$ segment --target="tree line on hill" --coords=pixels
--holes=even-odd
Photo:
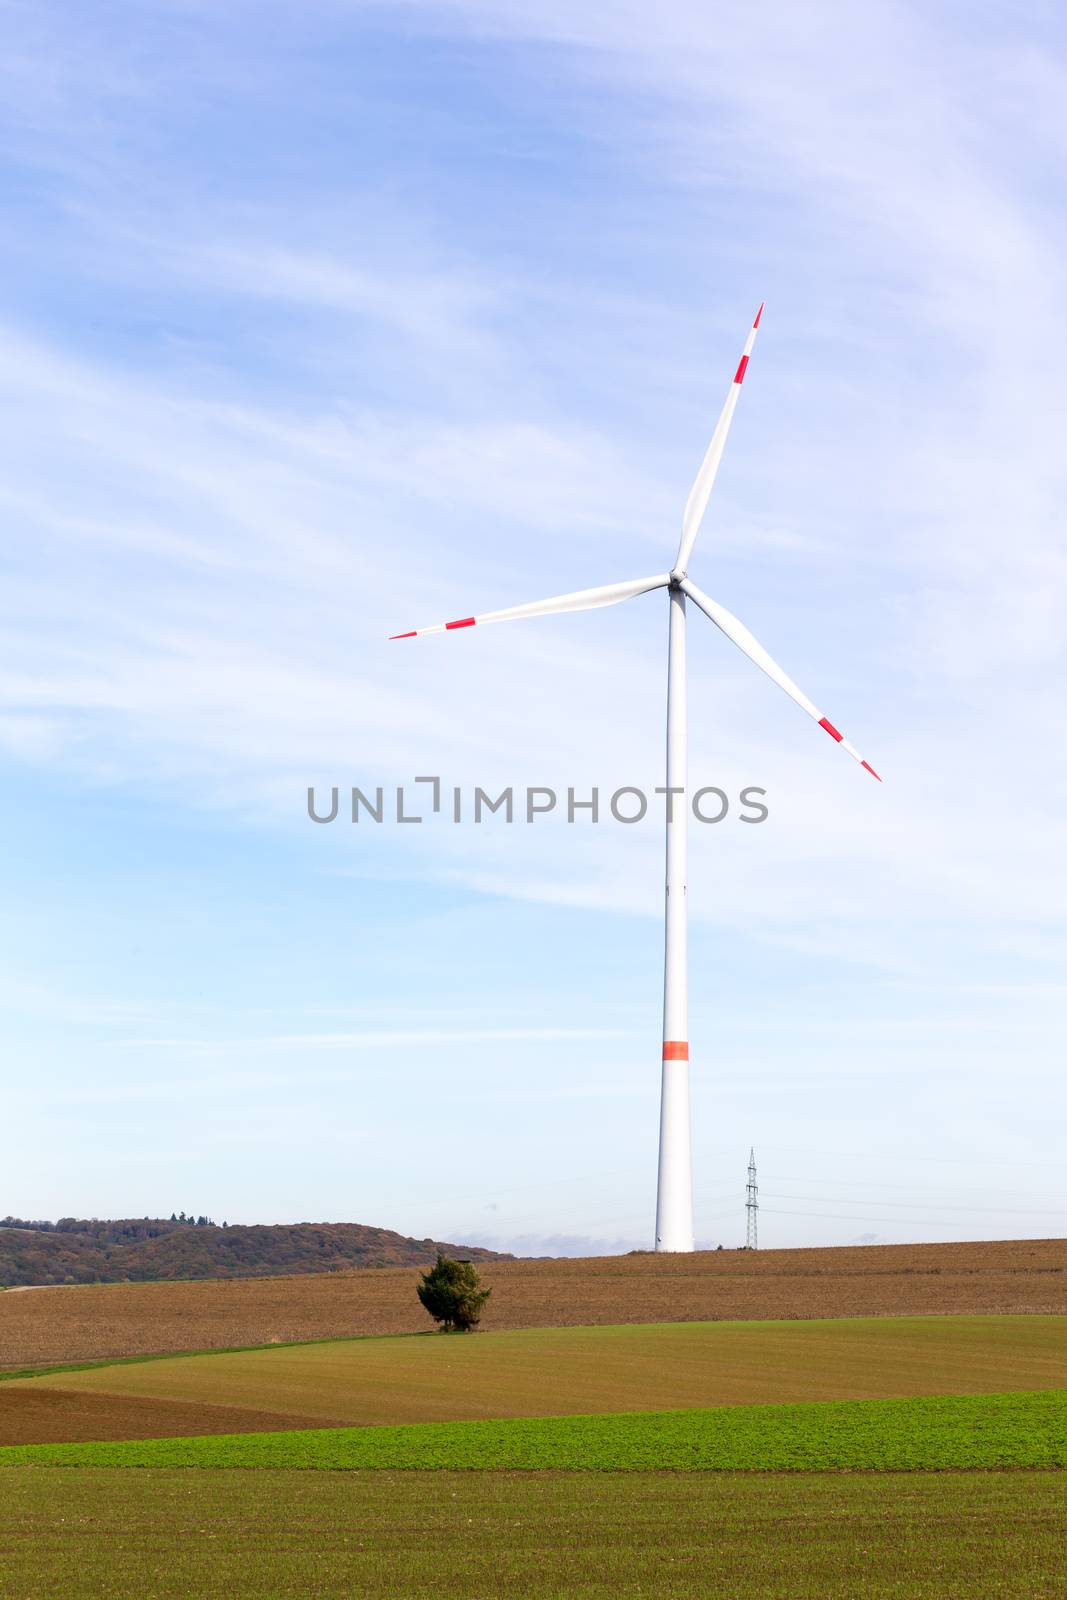
[[[179,1213],[172,1212],[169,1219],[126,1219],[119,1221],[66,1217],[54,1222],[49,1220],[32,1220],[9,1216],[0,1219],[0,1229],[16,1229],[29,1231],[86,1234],[112,1242],[159,1237],[170,1230],[173,1225],[196,1226],[215,1226],[214,1220],[204,1215],[186,1215],[184,1210]],[[222,1228],[228,1228],[229,1224],[223,1221]]]
[[[154,1218],[110,1220],[63,1218],[56,1222],[29,1221],[9,1216],[0,1221],[0,1287],[270,1276],[341,1271],[359,1267],[430,1266],[441,1252],[479,1260],[507,1259],[496,1252],[426,1239],[418,1240],[388,1230],[356,1224],[217,1225],[205,1216],[186,1216],[183,1212],[168,1219]]]

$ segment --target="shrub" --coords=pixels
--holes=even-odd
[[[481,1288],[477,1272],[471,1262],[454,1260],[439,1253],[436,1264],[423,1276],[417,1288],[419,1299],[430,1315],[442,1325],[442,1331],[471,1331],[479,1322],[482,1309],[492,1290]]]

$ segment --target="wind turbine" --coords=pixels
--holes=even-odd
[[[763,312],[760,304],[708,448],[686,504],[676,562],[669,573],[585,590],[392,635],[392,639],[411,638],[508,620],[609,606],[662,587],[668,591],[670,609],[667,690],[666,784],[667,788],[665,945],[661,1106],[655,1248],[660,1252],[688,1252],[694,1249],[690,1112],[687,982],[687,805],[673,805],[675,794],[686,795],[687,779],[686,599],[692,600],[714,625],[876,779],[878,774],[786,674],[737,618],[695,585],[686,571],[713,486]]]

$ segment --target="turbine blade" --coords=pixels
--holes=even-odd
[[[504,609],[458,619],[393,635],[392,639],[408,638],[501,621],[609,606],[666,585],[670,582],[669,573],[641,579],[588,589]]]
[[[793,700],[800,706],[856,760],[881,783],[881,777],[784,672],[744,625],[726,609],[713,600],[686,578],[681,581],[681,588],[722,632]]]
[[[689,496],[684,513],[681,539],[675,566],[676,570],[682,572],[686,570],[712,490],[764,307],[761,304],[748,335],[741,358],[710,443]]]

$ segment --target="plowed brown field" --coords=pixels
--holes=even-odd
[[[109,1438],[128,1439],[283,1430],[295,1427],[322,1427],[321,1416],[294,1422],[292,1413],[277,1413],[203,1402],[171,1401],[110,1394],[69,1393],[49,1388],[15,1390],[6,1386],[0,1400],[0,1440],[1,1444],[88,1441]]]
[[[1041,1240],[702,1253],[499,1262],[485,1265],[480,1276],[493,1290],[482,1324],[488,1329],[709,1320],[812,1318],[918,1314],[1067,1313],[1067,1240]],[[424,1331],[429,1323],[414,1293],[417,1271],[401,1267],[330,1275],[199,1282],[64,1287],[0,1293],[0,1368],[185,1350],[209,1349],[356,1335]]]

